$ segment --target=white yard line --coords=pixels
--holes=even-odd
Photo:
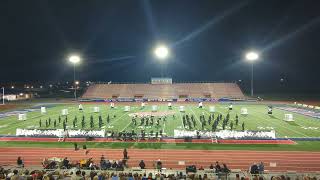
[[[118,120],[122,119],[122,117],[128,114],[128,113],[129,112],[125,113],[118,118],[117,118],[109,124],[111,125],[114,124],[114,123],[120,121]]]
[[[120,132],[121,132],[128,128],[131,124],[131,123],[132,122],[128,123],[128,125],[123,128]]]

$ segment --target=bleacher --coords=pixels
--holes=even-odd
[[[175,83],[171,84],[92,84],[83,95],[82,98],[88,99],[93,98],[101,98],[105,99],[118,98],[135,98],[158,99],[171,99],[194,98],[211,98],[218,99],[223,98],[244,99],[244,95],[239,87],[236,83]]]

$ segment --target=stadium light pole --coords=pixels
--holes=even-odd
[[[249,61],[251,64],[251,95],[253,98],[253,85],[254,71],[253,66],[254,68],[254,62],[259,59],[259,54],[257,52],[251,51],[247,53],[246,53],[245,57],[247,61]]]
[[[75,71],[76,65],[80,63],[81,59],[78,55],[71,55],[69,58],[69,63],[70,61],[73,65],[73,69],[74,71],[73,76],[74,76],[73,78],[74,82],[73,80],[74,88],[74,95],[75,101],[77,100],[77,96],[76,85],[77,87],[76,82],[76,73]]]

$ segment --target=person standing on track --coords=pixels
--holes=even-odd
[[[128,159],[128,153],[126,147],[123,152],[123,159]]]
[[[139,164],[139,166],[141,169],[145,169],[145,165],[146,166],[143,160],[141,160]]]

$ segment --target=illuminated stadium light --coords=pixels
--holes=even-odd
[[[14,89],[14,86],[11,86],[11,89]]]
[[[69,57],[69,61],[74,64],[75,64],[79,63],[81,59],[80,58],[78,55],[72,55]]]
[[[160,45],[158,46],[154,49],[154,53],[156,57],[160,59],[164,59],[168,57],[169,55],[169,49],[164,45]]]
[[[75,81],[75,84],[78,85],[79,85],[79,81]]]
[[[78,64],[81,60],[81,58],[77,55],[71,55],[70,57],[69,55],[69,60],[73,65],[73,82],[75,85],[76,87],[77,83],[75,79],[77,78],[76,77],[76,64]],[[77,92],[75,87],[74,89],[74,96],[76,102],[77,99]]]
[[[246,55],[246,59],[249,61],[254,61],[258,59],[259,58],[259,54],[255,52],[251,51],[252,52],[248,52]]]

